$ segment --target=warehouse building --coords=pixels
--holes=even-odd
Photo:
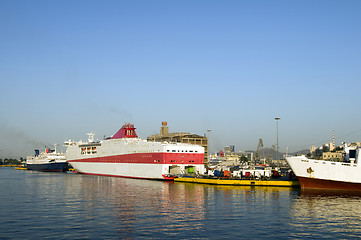
[[[186,132],[179,132],[169,133],[169,129],[167,123],[168,122],[162,122],[162,125],[160,130],[160,134],[158,134],[152,135],[147,138],[148,141],[151,141],[164,142],[162,141],[173,142],[191,144],[199,145],[203,147],[205,152],[204,155],[204,163],[207,167],[208,161],[208,138],[205,136],[203,136]]]

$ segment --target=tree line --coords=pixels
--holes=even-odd
[[[20,159],[11,158],[7,158],[1,159],[0,157],[0,165],[18,165],[25,161],[26,160],[21,157]]]

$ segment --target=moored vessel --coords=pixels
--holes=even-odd
[[[64,153],[60,153],[55,150],[51,150],[50,148],[46,148],[44,152],[40,152],[40,151],[36,149],[35,151],[35,155],[33,156],[28,156],[26,159],[26,168],[29,170],[41,171],[58,172],[63,172],[67,170],[68,168],[68,164],[66,161]]]
[[[178,182],[183,182],[198,183],[202,184],[221,185],[245,186],[264,186],[271,187],[269,186],[276,187],[298,187],[300,186],[298,181],[284,180],[266,180],[256,179],[252,180],[234,179],[215,178],[191,177],[179,177],[181,178],[177,178],[173,181]]]
[[[347,191],[361,191],[361,155],[360,148],[351,145],[347,146],[345,143],[343,158],[341,161],[335,161],[314,159],[310,159],[303,155],[301,156],[288,156],[286,159],[300,183],[301,189],[309,189]]]
[[[77,172],[82,174],[108,176],[149,179],[172,180],[178,175],[192,173],[204,173],[204,148],[200,146],[180,143],[154,142],[149,141],[138,138],[133,124],[125,123],[122,127],[114,136],[100,141],[95,141],[93,132],[89,134],[88,142],[74,142],[70,140],[64,143],[67,148],[66,155],[66,159]]]

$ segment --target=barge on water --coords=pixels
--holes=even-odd
[[[261,180],[257,179],[253,180],[247,180],[243,179],[235,180],[231,179],[213,178],[191,177],[180,177],[173,180],[176,182],[180,182],[197,183],[202,184],[223,185],[245,186],[264,186],[285,187],[300,187],[299,181],[275,180]]]

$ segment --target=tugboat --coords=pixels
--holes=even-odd
[[[35,151],[35,155],[33,156],[28,156],[26,159],[27,170],[43,171],[54,172],[63,172],[67,171],[68,167],[68,163],[66,162],[65,155],[64,153],[60,153],[56,152],[56,147],[54,151],[49,148],[45,148],[45,152],[40,152],[37,148]]]

